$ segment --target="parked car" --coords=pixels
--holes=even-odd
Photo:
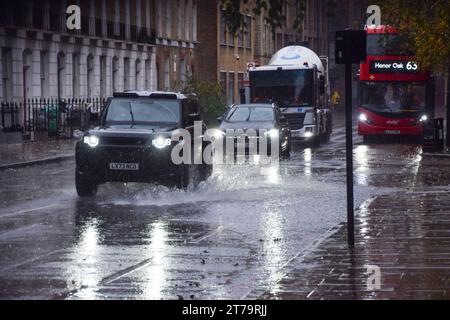
[[[189,131],[193,139],[194,122],[202,119],[199,103],[195,95],[190,95],[168,92],[132,92],[117,93],[107,101],[99,126],[85,132],[76,146],[76,189],[79,196],[91,196],[96,194],[98,185],[108,182],[134,182],[155,183],[186,188],[191,184],[195,184],[207,178],[211,172],[212,166],[205,163],[197,164],[190,163],[174,164],[171,158],[172,149],[181,141],[171,141],[172,133],[176,130],[183,128]]]
[[[278,139],[279,151],[280,158],[289,158],[291,149],[291,133],[287,122],[279,107],[275,104],[239,104],[231,106],[223,116],[218,119],[220,123],[219,131],[225,138],[227,130],[236,130],[240,129],[245,132],[249,129],[254,129],[257,139],[268,138],[268,155],[272,154],[272,139]],[[250,151],[250,140],[252,137],[245,133],[245,151],[248,155]],[[234,151],[237,152],[237,136],[236,138]],[[259,154],[259,147],[256,152]]]

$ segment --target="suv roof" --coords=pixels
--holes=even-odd
[[[176,100],[189,99],[193,99],[193,98],[197,99],[197,96],[194,94],[186,94],[178,92],[158,91],[135,91],[131,90],[129,91],[121,92],[117,92],[113,93],[113,97],[148,97],[153,98],[172,99]]]

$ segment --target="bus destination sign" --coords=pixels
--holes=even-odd
[[[401,61],[379,60],[374,60],[370,62],[370,73],[374,74],[387,73],[420,73],[417,63],[413,61]]]

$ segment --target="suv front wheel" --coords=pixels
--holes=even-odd
[[[75,178],[76,188],[77,194],[81,197],[86,197],[95,196],[97,192],[98,188],[98,184],[92,181],[88,178],[82,176],[78,170],[77,169]]]

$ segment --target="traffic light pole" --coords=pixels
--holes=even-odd
[[[354,235],[354,207],[353,162],[353,129],[352,110],[353,112],[352,103],[352,62],[345,62],[345,98],[346,102],[345,111],[346,140],[346,166],[347,188],[347,213],[348,243],[349,247],[353,248],[355,244]]]

